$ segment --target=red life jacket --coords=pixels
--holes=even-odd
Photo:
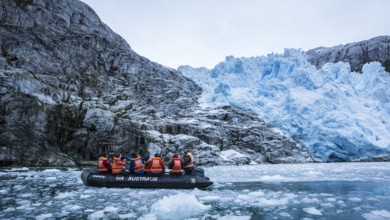
[[[159,173],[164,171],[163,167],[161,167],[161,158],[157,157],[153,157],[149,163],[151,163],[147,166],[150,166],[149,172],[155,173]]]
[[[108,169],[104,166],[103,162],[108,159],[104,157],[100,157],[98,161],[98,165],[97,168],[98,172],[108,172]]]
[[[117,161],[120,161],[120,158],[114,157],[114,160],[112,168],[112,173],[120,173],[122,171],[123,167],[123,165],[118,164]]]
[[[179,158],[172,158],[172,159],[174,163],[174,164],[171,170],[172,173],[182,173],[181,159]]]
[[[135,164],[134,171],[136,173],[144,170],[144,164],[142,162],[140,157],[138,156],[137,158],[133,158],[132,160]]]

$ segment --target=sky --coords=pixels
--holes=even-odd
[[[150,60],[175,69],[182,65],[212,68],[220,62],[224,61],[226,56],[243,57],[249,57],[266,55],[272,53],[283,53],[285,47],[306,50],[312,49],[320,46],[329,47],[366,40],[379,36],[390,34],[390,14],[388,10],[390,6],[390,1],[386,0],[275,0],[269,1],[261,0],[128,0],[82,0],[94,10],[103,22],[126,40],[134,51]]]

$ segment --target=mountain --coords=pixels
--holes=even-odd
[[[210,70],[205,68],[194,68],[187,66],[182,66],[178,69],[187,77],[202,87],[201,105],[206,106],[231,105],[252,112],[267,122],[279,128],[301,143],[317,161],[323,162],[389,160],[390,156],[390,89],[390,75],[379,62],[373,62],[362,65],[362,74],[355,72],[351,72],[351,64],[344,62],[324,63],[319,70],[308,61],[308,57],[314,58],[312,51],[310,56],[303,51],[292,49],[286,49],[284,54],[270,54],[266,56],[246,58],[237,58],[230,56]],[[331,49],[315,50],[320,54],[333,54],[345,47],[341,46],[336,48],[336,52]],[[368,42],[382,42],[377,39]],[[371,48],[380,48],[380,44]],[[323,61],[318,58],[318,64]],[[360,56],[356,52],[353,56]]]
[[[364,64],[374,61],[378,61],[385,67],[387,72],[390,72],[390,36],[380,36],[371,39],[359,42],[346,44],[328,48],[320,47],[309,50],[306,52],[308,61],[312,64],[319,68],[321,68],[325,64],[329,62],[334,63],[341,61],[350,63],[351,71],[362,72],[362,68]]]
[[[153,62],[133,51],[128,43],[103,23],[92,9],[78,0],[32,0],[26,1],[2,0],[0,10],[0,165],[47,166],[74,166],[90,160],[96,161],[102,152],[129,154],[134,151],[148,150],[152,153],[160,151],[167,161],[175,152],[180,154],[188,150],[193,152],[198,165],[265,163],[300,163],[313,161],[311,155],[299,142],[250,112],[228,105],[222,105],[205,107],[198,104],[202,93],[202,88],[178,71]],[[233,158],[221,157],[221,152],[232,150],[240,152],[242,156]]]

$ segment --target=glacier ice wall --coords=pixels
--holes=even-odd
[[[200,102],[203,106],[230,104],[254,112],[260,117],[276,126],[281,128],[305,146],[314,157],[321,161],[355,161],[390,156],[390,89],[390,76],[378,62],[374,62],[364,65],[361,73],[351,72],[350,64],[341,62],[325,64],[319,71],[307,61],[305,52],[294,49],[286,49],[284,54],[270,54],[266,56],[246,58],[237,58],[230,56],[210,70],[206,68],[193,68],[189,66],[182,66],[178,69],[187,77],[202,87],[203,91]]]

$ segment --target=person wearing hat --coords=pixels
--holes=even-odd
[[[169,169],[171,169],[170,174],[173,175],[182,175],[183,171],[182,169],[183,167],[183,163],[179,156],[176,154],[174,154],[171,161],[168,166]]]
[[[130,157],[126,157],[126,159],[130,162],[130,166],[129,171],[131,174],[144,174],[145,170],[144,162],[142,158],[135,152],[134,151],[131,155],[131,159]]]
[[[147,166],[146,169],[147,169],[149,173],[160,174],[164,174],[165,170],[164,162],[163,161],[158,153],[155,153],[153,157],[147,162]]]
[[[187,152],[184,154],[183,161],[183,170],[184,170],[186,175],[191,175],[192,171],[194,168],[194,159],[193,155],[189,152]]]

